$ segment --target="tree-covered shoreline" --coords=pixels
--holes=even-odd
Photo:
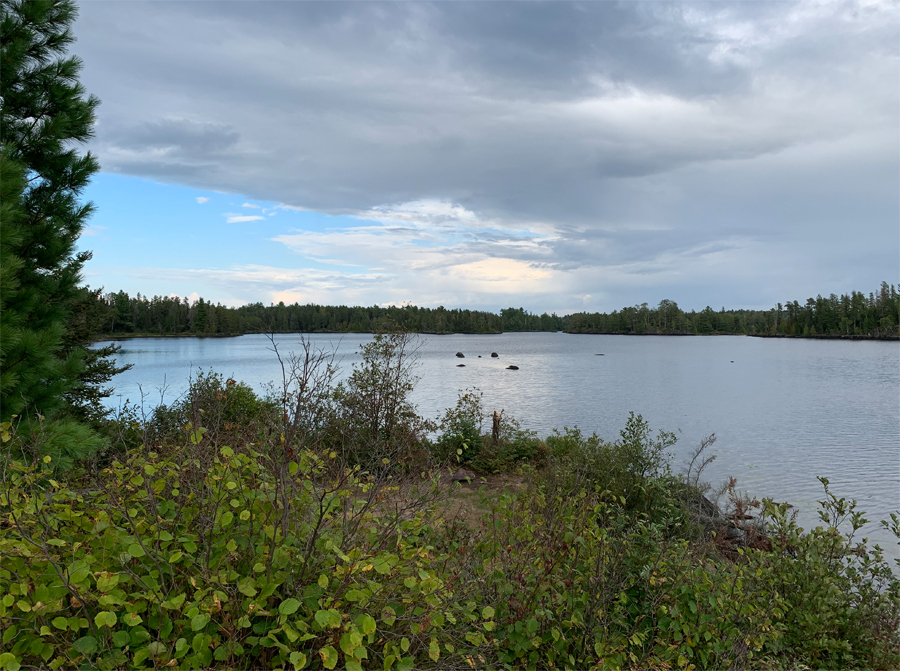
[[[232,308],[200,298],[192,302],[185,298],[137,295],[132,297],[123,291],[113,293],[91,292],[97,340],[160,335],[239,335],[255,333],[375,333],[388,322],[410,332],[438,335],[451,333],[494,334],[508,332],[555,332],[621,335],[739,335],[793,337],[841,337],[847,339],[895,339],[900,337],[900,295],[896,286],[883,281],[877,292],[811,297],[803,304],[793,300],[767,310],[725,309],[682,310],[674,301],[663,300],[654,308],[646,303],[607,313],[533,314],[522,308],[505,308],[496,313],[481,310],[430,308],[411,306],[332,306],[277,303],[269,306],[257,303]]]

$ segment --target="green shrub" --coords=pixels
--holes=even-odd
[[[264,455],[222,447],[205,469],[198,460],[165,459],[153,452],[110,465],[95,491],[77,491],[47,477],[48,472],[14,463],[5,471],[2,504],[4,532],[0,540],[0,617],[4,650],[0,668],[47,664],[50,668],[204,668],[216,665],[229,668],[292,667],[360,669],[364,665],[408,669],[452,655],[465,640],[459,628],[479,619],[474,607],[454,600],[449,577],[440,571],[447,559],[425,544],[430,518],[426,495],[410,489],[380,488],[363,475],[346,470],[336,481],[326,478],[328,456],[305,451],[283,469],[266,470]]]
[[[497,473],[510,470],[518,463],[529,461],[536,466],[545,464],[547,453],[547,446],[537,435],[534,431],[523,429],[521,425],[515,418],[507,416],[502,410],[499,418],[500,430],[496,441],[493,435],[483,437],[481,451],[472,458],[472,466],[482,473]]]
[[[372,341],[359,347],[363,362],[354,366],[350,376],[335,388],[332,396],[335,407],[327,434],[329,443],[346,463],[361,465],[368,470],[379,470],[384,459],[395,466],[399,464],[406,467],[426,461],[425,439],[429,431],[434,429],[432,423],[420,417],[410,399],[416,380],[414,370],[417,360],[417,348],[412,334],[401,332],[375,334]]]
[[[897,668],[900,663],[900,581],[885,560],[880,546],[870,548],[865,539],[857,541],[855,536],[867,521],[854,500],[839,498],[830,491],[828,479],[819,478],[825,489],[825,498],[820,501],[820,518],[825,524],[805,533],[796,524],[787,505],[764,500],[764,519],[772,544],[772,551],[747,550],[747,562],[752,578],[749,589],[773,592],[779,603],[779,640],[767,646],[767,650],[788,662],[797,662],[825,669],[872,668]],[[894,514],[890,529],[900,539],[900,517]]]
[[[55,480],[49,463],[27,468],[13,461],[2,473],[0,556],[0,627],[3,633],[0,667],[173,668],[530,668],[610,669],[829,668],[896,668],[900,662],[900,583],[877,551],[851,541],[864,519],[854,505],[825,492],[825,526],[806,535],[791,522],[786,507],[765,502],[771,548],[741,551],[734,560],[718,555],[713,544],[693,542],[681,534],[677,508],[651,514],[629,507],[626,496],[595,490],[566,491],[539,477],[526,491],[496,497],[481,526],[441,522],[436,484],[413,480],[376,481],[356,469],[335,472],[336,453],[305,450],[282,464],[246,445],[242,453],[223,446],[205,460],[146,452],[113,462],[88,489],[75,489]],[[852,528],[843,536],[837,527],[847,521]],[[893,517],[893,530],[900,535],[900,517]]]
[[[184,396],[169,406],[162,404],[154,409],[147,424],[148,432],[146,438],[150,445],[180,444],[193,427],[205,427],[207,440],[218,445],[226,443],[237,444],[258,439],[260,430],[271,427],[279,421],[279,409],[275,399],[259,397],[251,387],[210,370],[206,372],[201,371],[191,381],[188,389]]]
[[[539,491],[515,498],[503,497],[489,515],[491,523],[472,546],[473,564],[482,568],[483,602],[491,608],[496,624],[492,630],[497,665],[506,668],[636,669],[659,668],[739,668],[776,637],[767,593],[746,591],[746,568],[736,564],[712,562],[685,541],[667,534],[665,525],[634,517],[609,493],[551,497]]]
[[[439,426],[441,433],[432,446],[432,456],[438,464],[469,463],[481,453],[483,442],[482,436],[485,413],[482,402],[482,393],[475,388],[460,392],[455,407],[447,410],[441,420]]]
[[[616,498],[623,498],[626,509],[652,515],[660,520],[665,512],[680,504],[672,497],[673,487],[668,450],[676,441],[674,434],[661,431],[653,438],[647,421],[631,412],[618,441],[612,443],[604,442],[595,435],[585,438],[578,429],[567,429],[561,434],[557,432],[547,440],[550,455],[549,466],[542,475],[546,483],[560,491],[608,492]]]

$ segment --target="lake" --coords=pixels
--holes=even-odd
[[[883,519],[900,507],[900,342],[773,339],[732,336],[695,337],[576,335],[557,333],[511,333],[500,335],[419,336],[419,382],[413,395],[421,415],[436,417],[455,403],[458,391],[475,386],[483,392],[487,410],[502,409],[542,435],[568,425],[613,440],[632,411],[642,414],[653,428],[676,432],[679,440],[673,451],[673,466],[680,469],[686,456],[705,435],[715,432],[717,459],[705,473],[714,484],[731,475],[737,478],[739,488],[756,497],[766,496],[798,506],[800,523],[807,528],[817,523],[816,510],[824,491],[815,476],[829,477],[834,494],[857,499],[872,521]],[[143,389],[145,406],[172,401],[186,390],[191,371],[211,369],[262,390],[264,383],[280,380],[280,367],[266,335],[248,335],[235,338],[147,338],[122,341],[121,363],[134,363],[134,368],[116,377],[111,406],[126,400],[139,403]],[[358,359],[357,348],[372,336],[348,334],[319,334],[308,336],[316,347],[334,350],[345,376]],[[873,523],[865,528],[868,535],[897,557],[897,545]],[[282,354],[296,348],[300,335],[275,336]]]

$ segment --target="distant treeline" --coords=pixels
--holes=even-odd
[[[847,295],[810,298],[803,304],[793,301],[765,310],[705,310],[685,312],[673,301],[664,300],[654,307],[644,304],[606,313],[578,313],[561,317],[555,314],[534,315],[521,308],[502,309],[498,314],[486,311],[408,306],[364,307],[277,304],[268,306],[258,303],[232,308],[200,299],[192,302],[185,298],[156,296],[151,298],[138,294],[133,298],[123,291],[115,293],[91,292],[92,304],[88,311],[104,336],[132,334],[161,335],[233,335],[250,333],[331,332],[374,332],[392,324],[412,332],[429,333],[489,333],[535,331],[564,331],[572,333],[639,334],[729,334],[807,336],[823,335],[876,337],[895,336],[900,332],[900,295],[896,286],[883,282],[879,291],[867,294],[855,291]]]

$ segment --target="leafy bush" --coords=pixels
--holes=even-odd
[[[676,441],[674,434],[661,431],[653,438],[647,421],[631,412],[618,441],[611,443],[604,442],[595,435],[585,438],[578,429],[566,429],[564,433],[555,433],[547,442],[551,458],[543,477],[549,485],[561,491],[609,492],[615,499],[623,498],[626,509],[654,515],[658,519],[678,501],[672,497],[673,487],[668,450]]]
[[[155,408],[147,425],[148,433],[146,437],[148,444],[158,446],[184,443],[184,436],[198,427],[204,427],[207,440],[213,444],[220,445],[227,443],[236,444],[257,440],[260,431],[270,427],[279,420],[278,403],[273,399],[258,396],[251,387],[210,370],[206,372],[200,371],[191,382],[184,396],[169,406],[160,405]]]
[[[787,505],[764,500],[763,523],[767,525],[772,545],[772,551],[747,550],[747,561],[752,579],[749,589],[774,592],[778,595],[779,640],[768,646],[768,650],[788,660],[830,669],[861,668],[896,668],[900,662],[900,581],[885,560],[880,546],[869,548],[866,540],[856,541],[856,533],[868,522],[855,501],[839,498],[831,492],[827,478],[819,478],[825,488],[825,498],[820,501],[819,516],[826,526],[819,526],[806,533],[796,525]],[[900,517],[894,514],[889,528],[900,539]]]
[[[665,525],[634,518],[624,509],[621,499],[582,491],[579,495],[549,496],[539,491],[517,499],[507,497],[497,503],[490,516],[492,522],[478,538],[472,550],[474,564],[485,569],[480,577],[485,599],[495,614],[494,640],[497,665],[509,668],[697,668],[740,668],[777,635],[770,612],[770,593],[746,591],[747,568],[738,564],[709,561],[702,550],[668,534]]]
[[[49,463],[27,468],[13,461],[2,473],[0,557],[0,627],[4,631],[0,668],[15,671],[20,665],[111,669],[151,667],[298,668],[662,668],[896,668],[900,661],[900,584],[878,551],[851,541],[864,518],[847,502],[826,491],[824,527],[805,534],[792,523],[785,507],[765,502],[769,548],[740,550],[734,558],[720,556],[712,542],[695,542],[682,534],[682,510],[674,506],[646,512],[610,490],[561,488],[562,479],[538,477],[528,489],[494,498],[482,524],[443,523],[437,483],[412,478],[376,480],[357,469],[337,469],[337,452],[301,450],[284,462],[247,444],[242,451],[207,446],[209,459],[137,451],[110,464],[89,489],[76,489],[55,480]],[[660,467],[654,487],[676,482]],[[893,518],[893,531],[900,536],[900,517]],[[842,535],[837,527],[849,521],[851,530]]]
[[[434,428],[432,423],[420,417],[409,398],[415,384],[416,349],[413,335],[401,332],[375,334],[372,341],[361,346],[362,362],[354,367],[347,380],[338,384],[333,394],[336,411],[331,420],[329,435],[330,445],[349,463],[361,465],[368,469],[378,469],[383,461],[406,466],[425,461],[424,447],[426,434]]]
[[[472,466],[482,473],[497,473],[509,470],[519,462],[530,461],[535,465],[541,465],[546,461],[547,447],[534,431],[523,429],[521,425],[515,418],[507,416],[502,410],[498,419],[500,431],[496,438],[492,435],[483,437],[481,451],[472,460]]]
[[[482,393],[473,388],[460,393],[455,407],[446,411],[439,424],[441,434],[432,447],[433,456],[439,464],[454,463],[469,463],[481,453],[483,442],[483,423],[486,414],[482,402]]]
[[[151,667],[204,668],[216,664],[230,668],[291,667],[362,669],[362,665],[406,669],[453,654],[463,645],[476,646],[481,639],[473,633],[467,645],[462,628],[478,618],[473,605],[454,601],[451,573],[441,573],[448,557],[433,552],[425,542],[431,519],[428,488],[423,492],[402,483],[382,488],[357,472],[345,471],[336,481],[325,477],[329,456],[306,451],[281,469],[265,469],[265,455],[222,447],[205,469],[198,460],[166,459],[153,452],[110,465],[96,491],[77,491],[47,477],[47,472],[13,463],[4,473],[2,557],[0,615],[5,650],[0,667],[13,670],[20,665],[49,665],[52,669],[85,666],[102,669]]]

